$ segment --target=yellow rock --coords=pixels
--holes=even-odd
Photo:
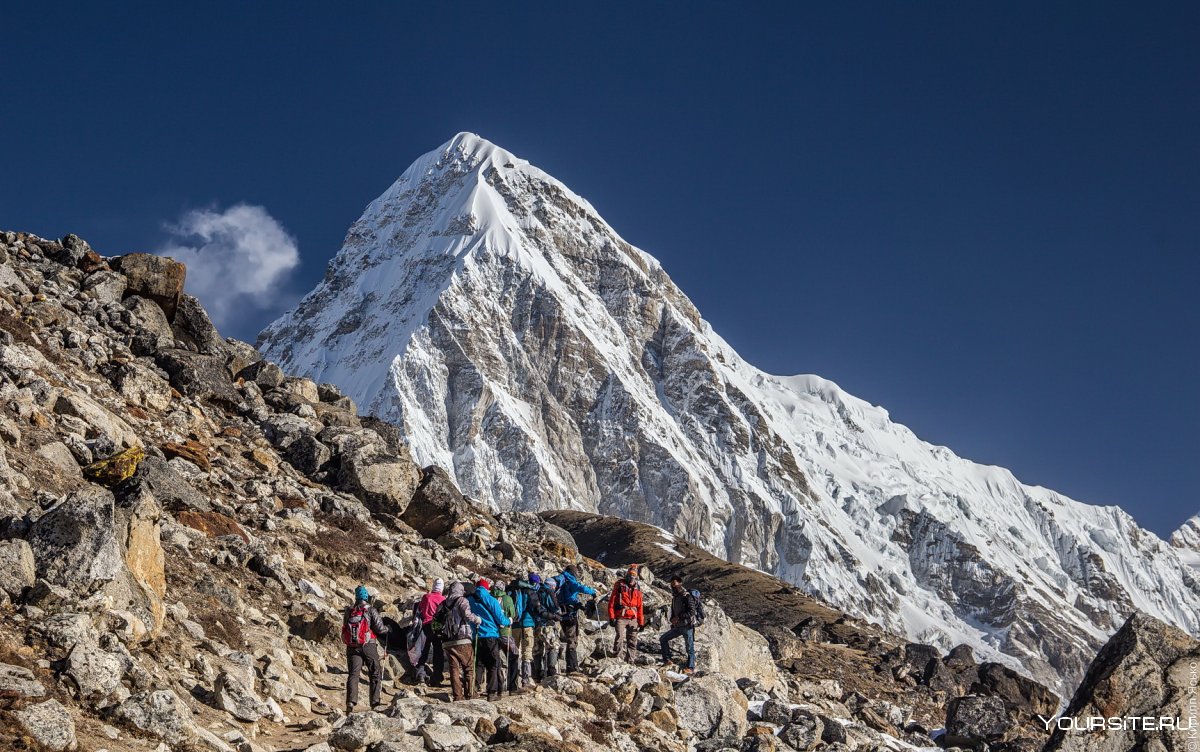
[[[137,469],[138,465],[145,457],[145,451],[139,447],[132,447],[109,458],[86,466],[83,470],[85,477],[94,482],[111,487],[116,485],[133,476]]]

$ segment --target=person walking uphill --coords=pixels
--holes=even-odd
[[[370,594],[365,586],[359,585],[355,590],[355,602],[343,612],[342,640],[346,647],[348,670],[346,689],[346,713],[352,713],[357,703],[362,669],[365,662],[369,677],[369,703],[373,709],[381,704],[382,668],[378,639],[389,631],[375,608],[370,605]]]
[[[685,673],[692,673],[695,668],[695,655],[694,632],[698,619],[699,607],[693,595],[685,589],[680,577],[673,577],[670,583],[673,595],[670,611],[670,629],[662,634],[660,638],[663,666],[672,666],[670,642],[679,637],[684,637],[688,660]]]
[[[539,584],[538,588],[531,596],[530,606],[535,626],[535,642],[532,672],[533,679],[537,681],[556,675],[559,647],[559,624],[562,618],[562,613],[558,602],[556,582],[552,577],[543,582],[535,582],[536,575],[531,575],[531,584]]]
[[[444,581],[440,578],[436,578],[430,591],[421,597],[415,606],[414,621],[419,620],[421,630],[425,638],[425,645],[415,669],[418,683],[428,682],[431,686],[440,686],[444,680],[445,661],[442,645],[441,636],[436,634],[432,626],[433,620],[445,598],[443,593]],[[428,664],[432,656],[432,671]]]
[[[637,656],[637,635],[645,625],[643,602],[643,596],[638,580],[637,565],[631,565],[624,578],[616,584],[609,598],[608,612],[609,624],[615,627],[615,633],[613,650],[615,657],[633,663]]]
[[[464,584],[455,581],[451,586],[433,621],[441,637],[449,674],[452,701],[471,699],[474,681],[474,658],[473,641],[476,625],[480,624],[480,618],[473,613],[466,599]]]
[[[578,658],[577,649],[580,627],[577,614],[584,606],[579,599],[580,595],[596,596],[596,591],[580,582],[578,565],[569,565],[556,579],[559,583],[558,592],[559,602],[562,609],[562,637],[565,644],[566,660],[566,670],[568,674],[578,673]]]
[[[516,671],[510,672],[509,687],[511,692],[531,688],[533,676],[533,650],[535,635],[534,609],[532,605],[540,579],[537,574],[530,572],[527,578],[521,578],[513,581],[509,588],[517,618],[513,626],[513,636],[517,649],[517,654],[514,660]]]
[[[487,671],[487,700],[496,700],[502,691],[500,672],[500,658],[498,645],[501,628],[511,627],[511,620],[504,614],[500,604],[489,592],[490,582],[482,577],[477,583],[475,592],[468,598],[470,609],[479,619],[476,628],[476,642],[480,657],[480,662]]]

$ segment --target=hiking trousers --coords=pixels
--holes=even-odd
[[[569,621],[564,619],[561,623],[562,629],[562,642],[565,647],[566,661],[566,669],[568,673],[574,672],[578,670],[578,659],[577,648],[580,632],[580,625],[578,619],[573,619]]]
[[[533,659],[533,653],[535,638],[535,629],[531,627],[518,628],[514,627],[512,631],[513,638],[517,645],[519,652],[519,656],[518,660],[521,662],[531,662]]]
[[[637,643],[639,631],[636,619],[617,619],[615,623],[615,634],[613,647],[614,655],[618,660],[625,660],[630,663],[635,662],[637,655]]]
[[[557,665],[559,645],[559,626],[555,623],[551,623],[544,626],[535,627],[535,641],[533,667],[533,675],[535,679],[540,679],[557,673]]]
[[[426,640],[424,649],[420,659],[421,668],[428,668],[432,657],[432,672],[428,674],[429,682],[433,685],[439,685],[444,681],[445,667],[445,658],[443,653],[441,636],[435,635],[431,622],[421,626]]]
[[[670,629],[661,636],[660,641],[663,663],[669,663],[672,656],[670,642],[679,637],[684,637],[688,659],[687,668],[695,670],[695,662],[694,627],[678,626]]]
[[[451,696],[454,701],[469,699],[473,697],[474,673],[474,650],[470,640],[458,640],[443,643],[443,651],[446,659],[450,680]]]
[[[486,673],[486,690],[489,697],[499,694],[504,686],[505,676],[504,666],[499,655],[499,638],[478,638],[478,659],[481,666]]]
[[[382,665],[377,642],[372,642],[359,646],[347,646],[346,651],[348,666],[348,672],[346,688],[346,704],[352,708],[357,705],[362,668],[365,664],[368,670],[369,678],[369,698],[371,707],[381,704]]]

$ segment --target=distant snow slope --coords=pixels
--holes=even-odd
[[[1182,560],[1194,569],[1200,571],[1200,513],[1186,522],[1170,536],[1170,543],[1177,548],[1177,553]]]
[[[652,257],[626,243],[583,199],[539,169],[473,134],[462,134],[419,159],[356,221],[318,288],[261,334],[261,345],[287,369],[337,384],[369,411],[403,423],[418,462],[448,467],[464,490],[503,509],[577,508],[651,522],[732,560],[778,574],[834,605],[946,649],[964,641],[984,656],[1014,664],[1065,691],[1074,685],[1106,636],[1136,607],[1194,633],[1200,628],[1200,584],[1174,548],[1140,527],[1121,508],[1088,506],[1046,489],[1023,485],[1006,469],[980,465],[922,441],[878,408],[815,376],[773,377],[746,363],[718,336]]]

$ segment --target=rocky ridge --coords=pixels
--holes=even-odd
[[[562,521],[578,534],[528,512],[497,512],[463,495],[443,468],[416,466],[401,430],[366,416],[336,387],[290,376],[247,344],[220,338],[198,301],[183,293],[185,268],[169,259],[137,254],[105,259],[74,235],[57,242],[21,233],[0,233],[0,744],[7,749],[140,751],[423,750],[901,750],[949,742],[1016,750],[1036,750],[1045,739],[1032,715],[1057,703],[1045,688],[997,664],[977,663],[966,646],[949,651],[909,641],[816,602],[785,583],[683,547],[664,555],[685,560],[682,571],[711,593],[709,621],[699,634],[701,670],[692,678],[659,669],[649,657],[630,667],[605,656],[611,633],[602,622],[589,622],[581,645],[584,673],[546,682],[533,693],[490,702],[445,703],[444,693],[411,686],[397,653],[387,658],[386,711],[343,715],[339,609],[358,582],[368,582],[385,617],[401,628],[414,600],[433,578],[510,577],[530,569],[548,572],[579,562],[587,580],[605,592],[620,572],[578,550],[627,539],[629,550],[606,555],[648,561],[644,584],[655,623],[667,601],[659,576],[681,565],[637,552],[646,526],[585,515]],[[772,586],[781,594],[769,623],[734,603],[731,577],[765,598]],[[656,632],[651,628],[640,646],[650,656]]]

